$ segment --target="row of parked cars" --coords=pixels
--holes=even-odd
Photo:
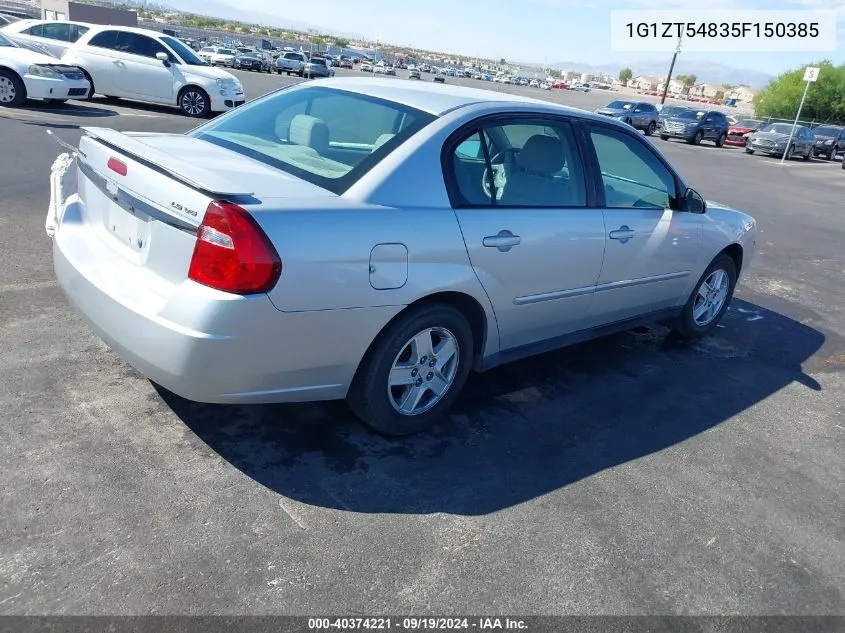
[[[178,107],[186,116],[205,117],[214,112],[228,111],[246,102],[245,90],[235,76],[210,64],[177,38],[160,32],[136,28],[67,21],[20,20],[0,28],[0,104],[8,106],[20,106],[29,98],[38,98],[53,102],[63,102],[69,99],[89,99],[96,93],[112,99],[127,99]]]
[[[812,128],[805,126],[786,123],[769,123],[753,118],[736,119],[716,110],[709,110],[680,106],[664,106],[660,108],[651,103],[625,100],[615,100],[604,107],[597,109],[596,113],[618,119],[642,131],[649,136],[656,133],[664,140],[677,139],[695,145],[705,141],[713,142],[718,147],[725,145],[743,147],[748,154],[756,153],[787,158],[801,157],[807,160],[815,156],[832,161],[837,155],[845,152],[845,126],[823,125]]]

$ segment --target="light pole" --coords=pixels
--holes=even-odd
[[[661,106],[664,104],[666,99],[668,90],[677,56],[681,52],[682,44],[682,37],[679,37],[677,46],[673,55],[669,70],[668,75],[665,82],[664,87],[663,93],[661,99]]]

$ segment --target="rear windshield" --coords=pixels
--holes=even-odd
[[[403,142],[434,120],[435,116],[413,108],[361,94],[325,87],[301,87],[272,93],[192,131],[193,136],[257,160],[338,194],[343,193]]]
[[[631,109],[635,104],[631,102],[619,101],[614,101],[609,104],[606,107],[610,109]]]

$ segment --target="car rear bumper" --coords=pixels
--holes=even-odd
[[[54,269],[59,283],[71,304],[98,336],[139,372],[175,394],[191,400],[210,403],[253,403],[315,401],[344,398],[361,358],[382,327],[400,311],[400,306],[308,312],[279,312],[266,294],[243,296],[220,292],[188,280],[176,285],[150,283],[150,274],[112,249],[94,229],[85,223],[80,198],[74,194],[64,206],[53,242]]]
[[[56,79],[34,76],[28,74],[24,76],[24,81],[27,91],[27,96],[31,98],[42,99],[81,99],[87,97],[90,90],[90,83],[86,80]]]

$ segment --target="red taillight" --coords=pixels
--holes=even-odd
[[[123,162],[115,158],[109,158],[107,165],[109,169],[117,173],[122,176],[127,176],[127,165]]]
[[[242,207],[226,202],[214,201],[209,206],[197,233],[197,239],[187,277],[198,283],[223,291],[240,294],[267,292],[274,287],[281,274],[282,262],[277,252],[265,234],[252,217]]]

